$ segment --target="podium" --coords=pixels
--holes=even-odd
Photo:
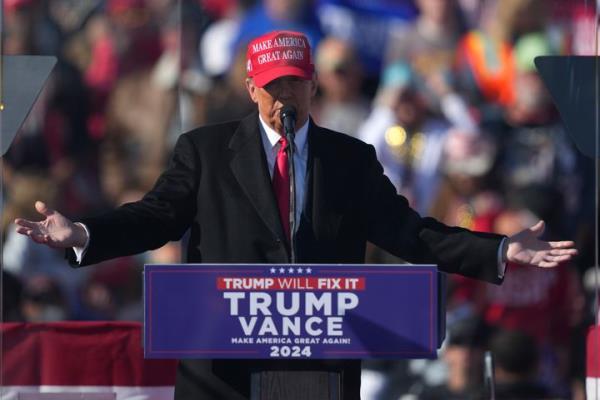
[[[300,360],[310,360],[435,358],[444,336],[443,278],[433,265],[249,264],[179,264],[175,265],[146,265],[144,272],[145,321],[144,326],[144,354],[146,358],[245,359],[285,361],[292,366]],[[273,370],[269,368],[250,373],[251,399],[341,399],[343,395],[343,376],[335,371]]]

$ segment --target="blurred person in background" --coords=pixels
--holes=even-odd
[[[236,0],[221,2],[207,0],[203,1],[203,11],[209,14],[214,19],[206,29],[199,41],[199,67],[203,87],[199,89],[196,104],[193,111],[196,115],[196,124],[192,128],[200,125],[223,122],[227,120],[241,118],[252,111],[252,103],[248,98],[244,86],[246,71],[245,47],[235,43],[241,22],[250,8],[255,5],[255,1],[249,0]]]
[[[365,80],[365,85],[369,95],[375,91],[380,73],[383,67],[386,50],[390,39],[390,31],[403,28],[418,15],[413,0],[396,0],[392,1],[384,0],[357,1],[353,0],[314,0],[319,20],[325,35],[329,37],[335,37],[351,44],[360,58]]]
[[[179,84],[180,74],[193,75],[186,79],[193,81],[194,75],[189,73],[196,59],[196,50],[199,32],[205,24],[199,5],[195,2],[174,0],[108,0],[88,18],[81,32],[69,45],[70,51],[84,73],[86,82],[91,94],[92,114],[88,123],[91,136],[99,141],[107,134],[106,117],[108,103],[118,81],[127,78],[153,66],[155,75],[153,85],[172,86]]]
[[[81,307],[77,316],[78,319],[94,321],[107,321],[114,320],[115,318],[118,305],[115,291],[104,282],[92,276],[80,289],[81,303]]]
[[[82,39],[82,32],[91,17],[102,10],[106,0],[52,0],[50,1],[36,1],[35,3],[41,4],[41,12],[36,23],[36,37],[35,35],[36,47],[40,54],[59,54],[69,49],[74,43]]]
[[[106,136],[106,110],[110,95],[118,80],[129,74],[156,62],[162,51],[158,25],[158,17],[154,14],[146,0],[107,0],[102,3],[103,7],[96,9],[85,21],[80,32],[64,44],[70,57],[81,70],[85,78],[85,83],[90,93],[90,116],[88,120],[88,129],[91,137],[98,142]]]
[[[533,269],[523,266],[508,264],[507,268],[513,275],[500,290],[486,285],[480,285],[485,292],[473,295],[475,299],[479,299],[482,314],[488,323],[508,329],[517,329],[526,333],[535,339],[535,345],[539,354],[539,366],[536,376],[538,382],[543,383],[551,395],[563,397],[571,394],[573,360],[570,353],[571,338],[583,318],[585,303],[579,275],[572,265],[565,264],[545,274],[539,274]],[[494,232],[509,234],[517,231],[540,216],[548,221],[547,237],[555,237],[562,234],[552,230],[558,228],[553,222],[557,220],[551,214],[558,214],[556,204],[560,204],[560,194],[552,195],[553,188],[531,187],[515,191],[509,202],[507,210],[498,216],[494,224]],[[522,279],[528,279],[528,285],[522,285]]]
[[[540,33],[532,33],[522,36],[514,45],[514,55],[516,70],[514,83],[515,91],[514,101],[505,107],[505,116],[508,124],[507,130],[503,135],[504,150],[502,164],[504,172],[503,178],[507,186],[517,188],[527,187],[535,184],[552,186],[564,194],[559,207],[563,210],[562,221],[555,221],[554,226],[562,224],[561,228],[573,235],[581,202],[582,184],[582,175],[575,173],[580,169],[581,157],[576,151],[561,122],[548,92],[534,66],[533,60],[536,56],[555,54],[546,36]]]
[[[490,33],[496,40],[514,43],[523,35],[530,33],[541,32],[545,32],[549,25],[549,11],[553,8],[548,6],[548,2],[544,0],[493,0],[490,5],[491,7],[490,12],[494,15]]]
[[[90,115],[87,122],[89,133],[92,139],[98,142],[105,137],[105,115],[108,98],[119,76],[119,56],[109,17],[102,13],[94,13],[84,26],[80,34],[66,44],[68,53],[82,71],[89,92],[90,102]]]
[[[496,0],[482,0],[482,13],[477,25],[473,26],[471,30],[462,36],[458,45],[453,70],[453,86],[464,98],[476,113],[479,120],[484,122],[502,120],[502,107],[514,102],[514,83],[515,68],[511,42],[496,33],[497,17],[495,11],[497,4]]]
[[[206,93],[204,97],[204,105],[202,119],[203,124],[210,124],[223,122],[235,118],[242,118],[250,113],[254,109],[254,105],[248,97],[244,84],[246,77],[246,55],[245,51],[240,51],[235,56],[234,62],[225,76],[213,80],[212,86]]]
[[[576,328],[582,323],[585,303],[578,274],[572,265],[562,265],[558,268],[541,274],[534,269],[508,263],[507,268],[511,275],[499,289],[464,277],[449,277],[450,289],[448,293],[448,314],[450,318],[463,315],[479,315],[490,325],[507,329],[517,329],[526,333],[535,339],[535,345],[539,354],[539,365],[536,376],[537,381],[545,386],[546,390],[554,396],[567,397],[575,380],[579,361],[571,357],[572,336],[577,332]],[[509,235],[541,217],[548,222],[546,236],[551,238],[557,235],[554,215],[560,213],[561,209],[555,205],[560,202],[559,196],[549,187],[528,187],[517,191],[511,190],[504,206],[493,214],[472,216],[472,223],[475,229],[500,233]]]
[[[397,62],[386,67],[370,115],[359,129],[359,138],[375,147],[385,172],[400,193],[404,195],[415,209],[422,214],[429,214],[438,202],[442,180],[441,164],[443,159],[443,152],[449,133],[454,132],[466,140],[470,137],[480,135],[474,120],[468,116],[462,100],[456,95],[441,81],[432,80],[427,83],[419,80],[410,66],[403,62]],[[428,84],[436,92],[445,112],[445,118],[433,112],[423,98],[423,87]],[[396,258],[379,249],[371,248],[368,258],[371,262],[402,262]]]
[[[22,322],[25,320],[22,314],[21,306],[23,298],[23,286],[21,281],[12,274],[8,272],[3,268],[0,273],[2,274],[0,281],[2,285],[0,289],[2,294],[0,299],[1,311],[0,317],[2,322]]]
[[[541,32],[536,32],[523,35],[516,41],[513,47],[513,59],[515,70],[512,83],[515,91],[513,101],[506,103],[506,118],[509,124],[514,126],[527,125],[543,125],[549,123],[558,123],[557,114],[554,108],[549,95],[534,64],[534,59],[539,56],[552,55],[557,54],[545,34]]]
[[[502,189],[498,187],[496,177],[496,166],[497,146],[491,135],[485,134],[474,135],[454,128],[449,134],[444,146],[440,168],[440,180],[438,194],[431,205],[430,214],[450,225],[489,232],[493,230],[493,222],[495,218],[503,209]],[[447,319],[451,321],[476,315],[474,291],[470,280],[459,277],[449,277],[447,289]]]
[[[245,49],[250,40],[256,37],[271,31],[280,30],[290,30],[303,32],[307,37],[312,48],[316,48],[323,36],[320,24],[315,11],[314,4],[314,0],[258,0],[256,5],[248,9],[241,21],[236,38],[231,49],[232,54],[237,54],[241,49]]]
[[[178,113],[172,118],[167,135],[167,149],[173,148],[180,133],[194,128],[202,123],[203,97],[210,84],[210,79],[206,76],[199,51],[199,43],[206,35],[207,30],[211,27],[212,17],[205,12],[204,4],[212,1],[151,0],[149,4],[161,28],[161,39],[163,43],[164,50],[157,64],[155,74],[161,76],[160,80],[164,86],[174,85],[177,90],[177,103]]]
[[[98,264],[98,268],[91,270],[85,282],[80,286],[78,294],[80,306],[74,318],[81,320],[95,320],[99,321],[114,320],[143,321],[143,311],[142,276],[144,263],[152,261],[145,253],[137,256],[130,256],[104,261]]]
[[[241,100],[248,104],[247,96],[243,92],[241,97],[239,86],[233,83],[242,69],[241,74],[245,76],[245,59],[243,50],[234,51],[234,45],[241,20],[250,4],[254,4],[253,0],[228,0],[224,1],[208,0],[201,0],[200,5],[201,14],[208,16],[208,22],[205,28],[199,35],[195,55],[197,66],[195,84],[195,92],[192,101],[180,103],[184,130],[192,129],[197,126],[225,120],[221,113],[227,103],[232,102],[234,110]],[[190,117],[186,118],[187,113]]]
[[[490,341],[490,350],[494,359],[495,399],[516,400],[551,399],[555,397],[547,392],[543,387],[536,383],[536,371],[538,367],[539,357],[534,340],[529,335],[517,330],[498,332]]]
[[[23,297],[21,303],[21,312],[26,322],[44,322],[61,321],[70,318],[70,311],[58,284],[51,277],[35,275],[27,278],[24,283]]]
[[[210,16],[212,20],[199,39],[199,55],[202,73],[211,78],[227,75],[228,71],[236,61],[234,60],[242,50],[236,47],[235,41],[237,37],[241,22],[249,8],[254,6],[255,0],[229,0],[225,1],[209,0],[202,1],[202,11]]]
[[[493,328],[488,325],[480,316],[463,316],[448,322],[446,336],[442,346],[438,353],[439,358],[435,360],[372,360],[363,362],[368,367],[363,369],[363,383],[368,391],[362,392],[363,399],[382,400],[480,400],[483,383],[483,368],[484,352],[489,346],[489,339],[493,332]]]
[[[35,40],[35,22],[39,7],[34,0],[7,0],[2,3],[3,11],[3,27],[2,31],[3,47],[3,52],[8,55],[25,54],[29,54],[36,51]]]
[[[520,61],[515,59],[515,45],[521,37],[536,33],[543,37],[548,44],[548,52],[534,55],[549,55],[565,51],[567,35],[561,27],[548,18],[550,8],[543,1],[535,0],[514,1],[482,0],[476,8],[479,15],[478,23],[462,36],[459,42],[453,67],[451,83],[455,90],[464,97],[479,120],[485,123],[501,124],[504,118],[503,110],[515,102],[519,85],[516,80]],[[533,56],[530,62],[533,68]]]
[[[33,149],[28,150],[24,149],[13,150],[14,163],[24,162],[31,165],[35,162],[46,163],[42,165],[46,168],[48,163],[56,162],[60,156],[73,151],[73,147],[85,147],[80,138],[86,134],[85,126],[81,126],[81,118],[85,118],[86,113],[85,100],[87,94],[83,89],[81,76],[73,66],[69,58],[59,52],[57,64],[40,96],[40,100],[36,103],[35,108],[22,129],[25,132],[17,137],[17,141],[32,143],[31,137],[35,136],[39,138],[39,142],[34,146],[39,153],[31,153]],[[40,50],[35,38],[45,16],[46,8],[42,6],[41,2],[30,0],[10,0],[3,3],[4,15],[4,22],[2,34],[3,44],[3,53],[9,55],[39,54]],[[48,130],[57,129],[63,131],[55,132],[46,132]],[[54,124],[61,125],[58,127],[47,127]],[[29,150],[30,157],[25,156]]]
[[[363,78],[363,73],[360,62],[352,45],[340,39],[329,37],[320,42],[316,50],[315,65],[321,95],[313,102],[312,115],[321,126],[351,135],[356,137],[358,128],[367,117],[369,112],[369,100],[361,93]]]
[[[167,23],[159,28],[154,20],[150,19],[146,3],[141,0],[111,0],[109,12],[117,26],[123,25],[121,31],[128,40],[124,42],[116,42],[128,49],[128,53],[120,61],[120,76],[111,92],[107,101],[105,137],[103,144],[103,157],[109,158],[101,160],[101,168],[115,168],[111,163],[120,162],[118,168],[124,180],[120,185],[124,188],[128,180],[145,189],[150,188],[159,174],[165,163],[171,129],[178,131],[177,93],[180,74],[179,49],[179,20],[174,9]],[[129,18],[116,13],[120,6],[126,8]],[[151,49],[142,57],[135,57],[136,52],[144,51],[145,46]]]
[[[564,48],[564,34],[554,28],[548,18],[548,12],[542,0],[518,0],[514,1],[482,0],[477,5],[471,4],[472,10],[478,14],[478,21],[461,37],[457,47],[451,76],[448,80],[458,93],[462,95],[472,108],[479,121],[497,123],[503,119],[502,109],[514,103],[518,84],[515,85],[518,63],[514,58],[514,45],[522,36],[537,32],[544,36],[558,51]],[[464,0],[463,2],[473,3],[473,0]]]
[[[137,71],[149,65],[153,65],[162,53],[164,43],[160,40],[159,17],[166,17],[162,15],[155,15],[150,7],[151,0],[106,0],[106,11],[111,29],[110,33],[118,56],[119,74],[121,76]],[[177,5],[173,3],[171,7]]]
[[[466,136],[476,136],[480,134],[476,120],[471,117],[465,103],[439,75],[432,75],[429,81],[424,82],[415,74],[410,66],[402,62],[397,62],[387,67],[384,71],[380,88],[375,99],[372,112],[359,131],[361,139],[374,145],[378,149],[385,171],[400,191],[404,185],[409,190],[407,197],[416,202],[412,204],[422,213],[428,212],[436,196],[439,185],[440,163],[442,156],[442,151],[450,131],[462,132]],[[426,90],[436,94],[442,108],[440,113],[435,113],[424,99]],[[403,167],[415,174],[412,180],[410,174],[403,177]]]
[[[446,134],[450,126],[446,121],[431,114],[418,90],[413,71],[408,65],[402,62],[397,62],[387,67],[384,71],[381,84],[370,115],[359,130],[359,138],[375,147],[385,172],[400,193],[402,193],[419,212],[426,213],[435,195],[438,177],[438,169]]]
[[[68,50],[66,44],[66,36],[75,34],[90,11],[89,7],[76,7],[72,14],[64,15],[65,19],[72,18],[64,27],[65,42],[58,41],[59,45],[47,43],[49,49],[56,49],[58,61],[30,114],[23,124],[19,134],[4,158],[8,167],[18,170],[29,169],[41,169],[50,171],[51,178],[59,188],[66,213],[88,212],[102,204],[102,197],[99,191],[95,165],[96,151],[88,130],[88,117],[90,113],[89,93],[86,88],[83,75]],[[17,32],[10,28],[12,17],[7,18],[8,29],[4,33],[7,42],[14,40],[26,43],[28,47],[20,49],[26,54],[35,54],[46,49],[37,41],[11,37],[33,29],[36,33],[34,39],[49,36],[39,33],[54,23],[52,18],[58,18],[58,14],[53,14],[64,1],[58,1],[51,4],[36,2],[20,2],[18,12],[27,14],[29,18],[19,21],[23,24]],[[25,22],[33,25],[28,27]]]
[[[484,352],[489,344],[489,339],[492,334],[492,328],[485,323],[480,317],[472,316],[453,322],[448,328],[448,333],[442,349],[441,359],[447,368],[445,382],[441,384],[434,385],[422,384],[415,385],[411,391],[416,394],[419,400],[446,400],[479,399],[481,395],[481,388],[483,384]]]
[[[397,61],[402,61],[409,64],[420,81],[427,82],[434,76],[446,77],[450,75],[455,57],[456,48],[465,28],[456,0],[415,0],[419,13],[417,19],[407,27],[390,31],[387,53],[387,65]],[[434,92],[427,90],[423,90],[424,99],[432,110],[436,111],[440,109],[439,100]]]
[[[468,29],[472,29],[478,26],[481,20],[484,9],[485,3],[491,1],[497,1],[495,0],[456,0],[463,16],[465,24]]]
[[[41,93],[29,116],[24,122],[18,134],[4,158],[7,167],[17,170],[48,170],[50,179],[58,186],[65,205],[65,212],[70,214],[89,210],[102,204],[102,197],[99,193],[95,164],[96,150],[87,134],[86,119],[88,114],[87,93],[82,84],[81,77],[76,69],[65,60],[60,59]]]
[[[502,201],[498,191],[502,190],[497,185],[495,169],[498,151],[497,143],[492,136],[484,132],[479,132],[478,134],[460,129],[454,128],[449,132],[444,144],[440,172],[443,177],[440,184],[438,195],[432,205],[431,210],[432,214],[452,225],[487,230],[484,226],[475,226],[475,217],[485,218],[487,222],[490,217],[496,214],[501,207]]]

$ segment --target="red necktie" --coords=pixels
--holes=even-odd
[[[288,242],[290,241],[290,223],[289,219],[290,207],[290,183],[288,159],[288,155],[286,150],[288,145],[287,141],[283,136],[279,140],[280,147],[276,157],[274,168],[272,184],[277,201],[280,217]]]

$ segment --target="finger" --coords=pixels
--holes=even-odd
[[[538,265],[539,267],[546,268],[553,268],[558,266],[558,263],[553,261],[541,261]]]
[[[571,255],[573,256],[578,254],[578,250],[576,249],[553,249],[549,251],[549,255],[550,254],[554,256],[567,255]]]
[[[573,257],[570,255],[563,255],[561,256],[556,256],[554,261],[559,262],[559,263],[568,261],[572,259]]]
[[[26,227],[33,229],[37,227],[36,222],[20,218],[16,218],[18,219],[15,219],[14,223],[21,226]]]
[[[16,232],[24,235],[28,235],[28,236],[34,231],[30,228],[24,227],[18,227],[16,230]]]
[[[563,262],[570,260],[572,257],[571,255],[563,255],[559,256],[549,256],[545,257],[546,262],[547,261],[560,263]]]
[[[575,243],[572,241],[552,241],[554,242],[549,242],[549,243],[551,247],[556,249],[563,248],[573,248],[575,247]]]
[[[540,237],[543,233],[545,228],[545,224],[543,220],[540,220],[540,221],[530,228],[529,229],[536,237]]]
[[[47,217],[52,215],[54,212],[54,210],[50,209],[45,203],[40,201],[36,201],[35,206],[36,210],[43,215]]]

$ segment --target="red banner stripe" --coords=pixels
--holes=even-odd
[[[217,277],[216,287],[220,290],[241,291],[268,291],[272,290],[285,291],[311,291],[315,290],[330,291],[364,291],[366,286],[365,277],[270,277]]]

